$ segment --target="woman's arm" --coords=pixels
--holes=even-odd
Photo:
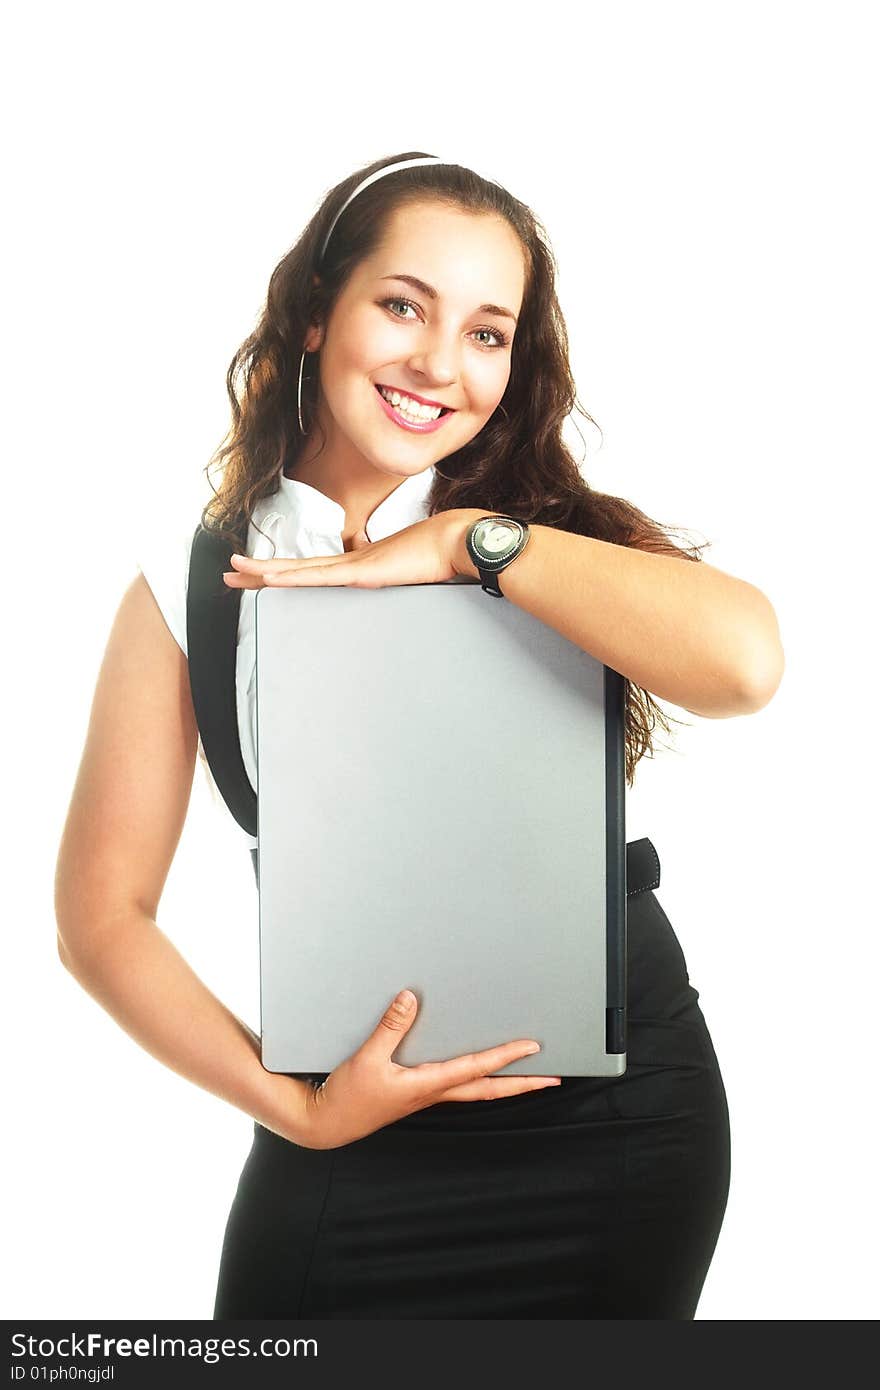
[[[54,884],[59,957],[74,977],[140,1045],[175,1072],[248,1113],[267,1128],[295,1141],[302,1128],[310,1085],[291,1077],[269,1073],[261,1066],[259,1038],[206,988],[155,922],[158,904],[183,827],[192,786],[197,740],[186,659],[168,629],[145,580],[139,575],[125,594],[111,632],[97,684],[85,746],[60,847]]]
[[[252,1116],[265,1127],[296,1142],[303,1134],[308,1083],[265,1071],[260,1061],[260,1039],[210,992],[147,913],[132,911],[100,924],[105,929],[93,943],[79,939],[69,945],[59,931],[59,957],[80,985],[145,1049],[175,1072]]]
[[[785,658],[774,607],[759,589],[710,565],[605,542],[550,527],[534,525],[526,548],[499,577],[504,596],[649,693],[701,716],[720,718],[754,712],[767,705],[781,681]],[[457,573],[480,577],[466,550],[465,537],[469,525],[485,513],[475,509],[455,509],[453,563]]]

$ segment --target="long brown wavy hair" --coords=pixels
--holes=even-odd
[[[523,244],[526,267],[524,295],[514,340],[509,382],[499,407],[475,437],[442,460],[426,503],[428,515],[456,508],[476,508],[606,541],[699,562],[707,543],[678,547],[666,534],[675,528],[662,525],[622,498],[591,489],[562,437],[563,424],[574,410],[596,423],[578,401],[569,362],[568,335],[555,289],[556,263],[546,232],[530,209],[502,188],[462,166],[437,164],[395,171],[362,191],[341,216],[321,262],[318,255],[335,213],[362,179],[388,164],[423,155],[418,151],[392,155],[360,168],[329,191],[298,239],[273,270],[258,325],[236,351],[225,377],[233,421],[225,439],[205,467],[214,495],[203,510],[202,525],[223,534],[240,549],[256,503],[279,490],[279,473],[303,443],[296,408],[299,367],[309,324],[326,320],[353,270],[380,243],[387,220],[398,208],[432,199],[465,212],[505,218]],[[625,683],[625,776],[630,787],[641,756],[654,756],[653,733],[657,724],[669,734],[671,719],[649,693],[626,678]],[[307,428],[317,406],[317,375],[303,380],[303,412]],[[209,473],[219,466],[223,472],[217,489]]]

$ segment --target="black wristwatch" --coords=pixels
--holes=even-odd
[[[504,515],[488,515],[473,522],[466,534],[466,543],[468,554],[479,572],[483,591],[503,598],[497,577],[524,549],[530,536],[530,530],[527,524]]]

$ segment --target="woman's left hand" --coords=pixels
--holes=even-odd
[[[355,536],[352,551],[330,556],[262,559],[233,555],[231,562],[235,568],[222,576],[229,588],[258,589],[264,587],[339,586],[375,588],[391,585],[427,584],[448,581],[461,574],[477,580],[479,576],[468,555],[464,538],[469,524],[486,513],[474,509],[461,508],[437,513],[377,542],[370,543],[363,531]]]

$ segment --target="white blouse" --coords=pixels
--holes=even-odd
[[[279,470],[279,491],[257,502],[248,531],[246,554],[255,558],[302,558],[343,553],[342,532],[345,522],[345,508],[310,485],[288,478]],[[199,519],[195,517],[183,536],[143,540],[137,566],[148,583],[170,631],[186,655],[186,605],[189,565],[193,534]],[[237,716],[243,763],[252,786],[256,791],[256,717],[254,604],[258,590],[241,590],[236,667]],[[434,480],[434,468],[404,479],[372,513],[364,526],[370,543],[378,541],[427,517],[427,499]],[[224,804],[206,762],[200,738],[199,755],[215,799]],[[258,840],[246,836],[253,847]]]

